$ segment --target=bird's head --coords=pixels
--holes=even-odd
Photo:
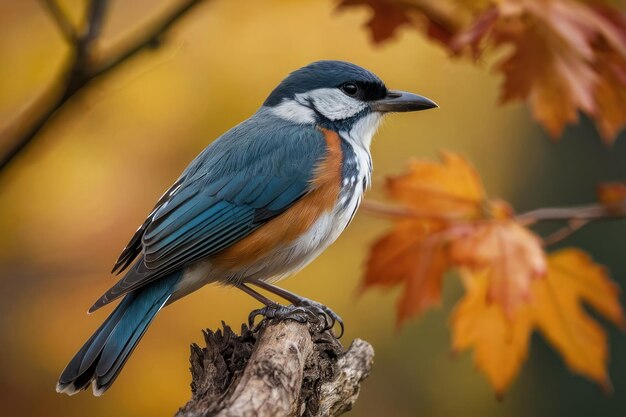
[[[388,89],[378,76],[365,69],[347,62],[326,60],[315,62],[293,72],[274,89],[264,103],[275,115],[295,123],[319,125],[323,127],[332,127],[338,130],[350,131],[355,126],[366,124],[374,131],[385,113],[418,111],[438,107],[433,101],[422,96],[406,92]]]

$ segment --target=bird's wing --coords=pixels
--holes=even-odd
[[[229,246],[248,235],[266,222],[284,211],[309,191],[317,163],[327,154],[323,133],[313,128],[274,127],[270,129],[257,126],[253,137],[243,135],[235,128],[211,145],[195,160],[171,189],[166,192],[144,224],[140,227],[120,256],[114,269],[121,270],[130,264],[137,255],[143,255],[128,272],[91,307],[92,311],[139,287]]]

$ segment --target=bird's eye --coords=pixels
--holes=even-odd
[[[340,87],[343,92],[350,96],[354,96],[357,92],[358,91],[358,87],[353,83],[348,83],[344,84]]]

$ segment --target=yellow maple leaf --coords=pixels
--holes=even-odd
[[[508,219],[479,224],[470,229],[471,233],[459,237],[450,244],[450,258],[453,265],[471,270],[475,272],[484,272],[488,282],[488,289],[487,294],[488,300],[500,305],[507,315],[511,315],[521,305],[529,300],[531,283],[534,279],[542,277],[546,271],[546,262],[544,252],[539,238],[514,220]]]
[[[473,167],[460,155],[444,151],[440,153],[441,163],[419,160],[410,161],[409,170],[404,174],[389,178],[387,182],[387,189],[390,197],[395,200],[404,204],[425,217],[429,215],[447,218],[473,218],[479,216],[481,211],[481,205],[485,197],[485,192],[479,176]]]
[[[607,371],[608,351],[605,331],[583,310],[584,303],[622,329],[625,323],[617,286],[608,278],[606,271],[578,249],[565,249],[546,256],[541,239],[524,225],[506,202],[487,198],[480,179],[473,167],[462,156],[443,152],[440,163],[413,160],[407,173],[389,179],[387,183],[389,196],[404,205],[401,217],[393,216],[393,229],[377,241],[370,252],[362,288],[402,286],[397,312],[397,323],[401,324],[440,302],[442,281],[445,272],[451,269],[459,270],[467,293],[458,303],[452,315],[452,346],[454,351],[473,349],[476,366],[483,372],[498,395],[502,395],[514,380],[527,356],[531,333],[537,329],[559,353],[571,370],[587,377],[609,389],[610,383]],[[617,202],[622,202],[626,194],[621,183],[611,183],[599,187],[600,199],[610,208]]]
[[[578,249],[571,248],[558,251],[549,256],[549,269],[545,281],[536,283],[533,289],[533,317],[538,328],[544,336],[560,353],[571,370],[581,374],[597,382],[607,389],[611,387],[607,371],[608,349],[605,330],[584,311],[582,304],[586,303],[606,319],[623,329],[625,322],[624,316],[619,299],[620,291],[616,284],[610,280],[604,268],[594,263],[586,253]]]
[[[586,303],[602,316],[623,329],[626,322],[619,299],[619,289],[608,276],[604,268],[593,262],[587,254],[577,249],[569,248],[555,252],[548,257],[548,271],[544,279],[534,281],[531,286],[531,297],[529,303],[520,307],[512,316],[507,317],[496,303],[490,303],[487,295],[488,281],[484,274],[466,275],[464,279],[467,293],[458,303],[452,316],[453,349],[457,351],[473,348],[475,364],[486,376],[498,395],[502,395],[513,381],[526,357],[531,334],[536,328],[561,355],[570,369],[595,381],[606,389],[610,389],[610,381],[607,370],[608,350],[605,331],[584,310],[582,304]]]
[[[443,273],[453,267],[486,272],[490,298],[510,314],[527,298],[530,282],[545,273],[545,259],[539,238],[512,219],[512,209],[501,200],[487,200],[481,180],[475,170],[461,155],[444,152],[440,155],[441,162],[413,161],[406,173],[387,180],[387,189],[390,197],[411,209],[412,217],[395,220],[393,229],[374,244],[371,250],[362,287],[379,286],[387,287],[403,283],[405,287],[398,304],[397,323],[402,324],[407,318],[419,315],[429,307],[439,303]]]
[[[488,280],[484,274],[464,275],[463,281],[466,289],[466,294],[457,304],[451,317],[452,337],[452,348],[456,353],[473,347],[474,363],[478,369],[486,375],[492,387],[498,396],[502,396],[519,372],[521,366],[528,355],[528,347],[532,326],[527,305],[516,311],[514,320],[507,319],[502,309],[497,304],[488,302]]]

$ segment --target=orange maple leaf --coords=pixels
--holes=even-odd
[[[440,303],[443,274],[448,265],[444,241],[432,233],[438,226],[434,224],[424,224],[400,219],[393,230],[379,240],[373,245],[362,285],[362,290],[372,286],[390,287],[404,283],[405,286],[398,304],[397,323],[402,324],[407,318],[419,315],[432,306]]]
[[[371,251],[362,288],[373,286],[391,286],[405,283],[405,289],[398,305],[398,324],[403,323],[407,318],[419,315],[429,307],[439,303],[443,273],[450,268],[462,268],[476,273],[486,271],[489,283],[489,297],[510,314],[527,298],[530,281],[545,274],[545,257],[538,238],[511,218],[512,211],[506,203],[498,200],[487,200],[482,182],[474,168],[462,157],[453,153],[441,152],[441,163],[413,160],[407,173],[388,179],[387,188],[390,197],[409,208],[412,217],[396,220],[393,230],[375,243]]]
[[[397,31],[401,26],[410,25],[411,21],[408,11],[408,6],[396,2],[392,2],[385,0],[342,0],[337,7],[341,8],[359,6],[363,5],[368,6],[372,9],[372,14],[370,19],[366,24],[370,29],[372,36],[372,40],[376,43],[386,40],[394,36]]]
[[[483,187],[479,177],[471,165],[461,157],[451,153],[441,152],[442,164],[426,161],[412,161],[408,173],[387,179],[387,191],[392,198],[405,204],[419,219],[400,219],[395,221],[394,229],[376,242],[371,249],[363,282],[362,289],[366,289],[372,286],[392,286],[404,283],[405,287],[398,304],[397,323],[401,324],[410,317],[419,315],[432,306],[440,303],[443,272],[450,267],[448,257],[448,236],[450,229],[448,220],[474,218],[479,217],[481,205],[485,196]]]
[[[467,50],[475,60],[491,49],[510,51],[494,66],[504,77],[500,98],[502,103],[521,99],[530,105],[534,117],[555,139],[560,136],[565,125],[578,122],[578,112],[584,112],[594,120],[605,142],[610,143],[626,124],[626,16],[616,8],[599,2],[576,0],[437,0],[343,0],[339,3],[344,6],[369,6],[373,12],[370,25],[376,43],[388,39],[399,25],[409,25],[419,30],[427,28],[426,33],[436,40],[455,56]],[[441,36],[432,36],[431,27],[440,28]],[[421,18],[409,18],[417,12]],[[376,28],[389,28],[385,32]]]
[[[534,116],[548,131],[555,138],[560,136],[565,125],[578,121],[578,111],[584,112],[596,120],[598,127],[606,142],[610,142],[626,122],[626,20],[618,10],[606,6],[594,5],[575,0],[501,0],[479,14],[472,25],[460,32],[450,45],[452,51],[456,53],[468,46],[474,57],[480,55],[480,45],[493,48],[512,47],[512,52],[497,65],[497,69],[504,75],[501,98],[502,102],[525,99],[530,104]]]
[[[427,0],[416,0],[412,1],[400,0],[338,0],[338,8],[368,7],[371,11],[371,15],[366,24],[371,33],[373,42],[378,43],[384,42],[394,37],[399,28],[403,26],[412,26],[424,31],[427,36],[444,44],[450,43],[460,27],[455,14],[451,12],[451,5]]]
[[[503,311],[498,305],[487,301],[488,282],[487,277],[483,275],[462,275],[466,293],[463,298],[457,303],[451,317],[452,343],[452,348],[455,353],[472,348],[474,353],[474,362],[478,369],[486,375],[490,384],[498,396],[502,396],[519,372],[521,366],[528,356],[528,348],[532,325],[528,312],[529,307],[525,306],[515,312],[514,320],[507,319]]]
[[[430,216],[441,219],[452,219],[475,218],[480,217],[481,207],[486,196],[480,177],[474,168],[460,155],[444,151],[440,153],[441,163],[417,160],[411,161],[407,173],[392,177],[387,179],[387,190],[391,198],[406,205],[416,213],[426,217]]]
[[[567,248],[551,254],[548,259],[548,271],[544,279],[532,282],[530,302],[516,311],[512,318],[507,318],[498,306],[487,301],[487,278],[483,275],[463,278],[467,293],[456,306],[452,316],[453,350],[458,351],[473,348],[475,364],[486,376],[498,395],[502,395],[516,376],[527,356],[530,336],[536,328],[562,356],[570,369],[599,383],[606,389],[610,390],[610,380],[607,372],[608,350],[605,331],[586,313],[582,306],[583,302],[592,307],[602,316],[623,329],[625,325],[624,313],[619,301],[620,290],[607,275],[603,267],[594,263],[585,252],[572,248]]]
[[[507,315],[512,315],[517,308],[530,300],[530,284],[534,279],[543,277],[546,271],[546,262],[540,239],[534,234],[513,220],[494,221],[477,225],[469,233],[454,240],[450,245],[450,254],[451,264],[462,268],[466,268],[475,273],[484,272],[488,281],[487,302],[493,302],[502,307]]]
[[[626,195],[626,183],[622,182],[608,182],[597,185],[597,193],[599,201],[603,204],[610,213],[614,215],[625,215]]]
[[[560,353],[571,370],[592,379],[608,389],[610,382],[606,369],[608,354],[605,332],[585,312],[581,304],[587,304],[619,327],[624,327],[625,321],[619,298],[619,292],[602,267],[596,264],[582,251],[575,249],[562,250],[546,257],[540,238],[521,223],[522,217],[515,217],[510,206],[501,200],[487,199],[481,180],[473,167],[459,155],[443,152],[440,162],[412,161],[407,173],[388,179],[387,190],[390,197],[405,206],[400,211],[392,209],[394,225],[391,231],[377,241],[370,252],[362,288],[403,286],[397,309],[397,323],[401,324],[440,302],[442,280],[446,271],[454,269],[459,272],[467,292],[457,305],[452,316],[453,350],[458,351],[473,348],[475,361],[479,369],[485,373],[497,394],[502,395],[514,379],[527,356],[530,336],[537,329]],[[607,203],[626,197],[622,184],[606,184],[600,193]]]

